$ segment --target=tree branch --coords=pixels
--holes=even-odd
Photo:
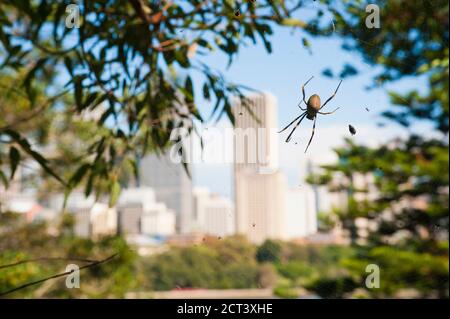
[[[0,292],[0,297],[10,294],[19,290],[21,290],[31,286],[45,282],[49,280],[58,278],[66,276],[72,273],[73,273],[73,269],[72,271],[67,271],[63,273],[58,274],[51,276],[35,281],[16,287],[4,292]],[[111,260],[116,257],[119,253],[116,253],[104,259],[96,261],[81,267],[78,269],[80,270],[96,266],[107,262]]]

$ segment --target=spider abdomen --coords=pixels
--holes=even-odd
[[[319,95],[315,94],[314,94],[308,99],[307,104],[307,118],[309,119],[313,119],[316,115],[319,110],[321,105],[321,101]]]

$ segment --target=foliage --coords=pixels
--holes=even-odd
[[[347,206],[335,208],[335,214],[359,251],[358,258],[348,258],[341,266],[352,275],[324,278],[316,283],[314,290],[322,296],[342,297],[352,287],[350,280],[355,280],[363,286],[364,270],[366,265],[373,262],[381,268],[381,288],[368,291],[373,296],[394,296],[401,289],[415,289],[423,296],[448,297],[448,226],[449,222],[448,191],[449,186],[448,127],[448,1],[412,1],[383,1],[379,4],[382,27],[378,29],[364,29],[365,12],[359,8],[366,6],[366,1],[355,1],[344,6],[337,6],[337,1],[328,1],[336,21],[336,29],[346,40],[343,48],[359,52],[369,64],[382,66],[375,80],[378,85],[399,80],[407,76],[421,76],[428,85],[427,90],[416,88],[407,93],[389,92],[393,106],[381,116],[409,128],[407,138],[389,141],[375,148],[355,144],[349,138],[344,146],[334,150],[339,160],[334,164],[323,166],[323,175],[309,177],[310,183],[327,185],[331,191],[347,193]],[[435,136],[425,137],[415,130],[415,123],[425,123],[435,128]],[[317,28],[312,34],[327,34]],[[316,23],[322,18],[318,17]]]
[[[183,247],[173,246],[160,253],[145,257],[138,257],[121,237],[107,237],[95,242],[87,239],[75,237],[72,232],[73,222],[69,215],[64,215],[58,227],[60,236],[48,235],[48,225],[41,223],[27,224],[18,220],[13,222],[15,214],[2,213],[2,227],[7,221],[9,228],[0,227],[0,248],[3,253],[0,258],[0,266],[19,261],[37,258],[68,257],[100,260],[116,252],[119,256],[101,266],[80,270],[80,289],[66,289],[64,278],[54,279],[16,292],[5,297],[16,298],[22,297],[45,298],[90,298],[123,297],[127,292],[201,288],[222,289],[273,288],[275,295],[286,298],[298,297],[300,288],[316,281],[322,275],[336,275],[335,266],[353,254],[348,247],[326,246],[303,246],[287,242],[276,242],[280,256],[278,261],[258,263],[256,252],[267,249],[267,243],[257,246],[250,243],[243,237],[235,236],[222,239],[211,238],[198,245]],[[32,281],[63,272],[68,263],[85,264],[77,261],[53,260],[43,260],[18,265],[14,267],[0,268],[0,293]]]
[[[217,52],[224,54],[232,64],[239,50],[245,45],[262,41],[268,53],[272,52],[271,39],[274,25],[292,28],[304,27],[304,23],[293,18],[292,14],[301,7],[302,1],[292,1],[288,4],[281,0],[250,1],[243,4],[236,0],[192,1],[106,1],[78,1],[80,28],[67,26],[68,15],[65,9],[74,1],[66,0],[51,1],[5,0],[0,4],[0,74],[9,76],[18,84],[17,88],[26,93],[20,99],[31,111],[18,121],[0,121],[0,142],[11,156],[12,171],[22,159],[17,154],[24,152],[40,164],[47,173],[57,178],[67,191],[81,184],[89,195],[93,189],[104,188],[110,194],[113,203],[119,192],[122,175],[120,167],[124,165],[135,166],[135,155],[141,156],[149,151],[161,151],[170,145],[171,131],[176,128],[185,128],[190,132],[194,131],[194,121],[205,121],[205,115],[199,112],[197,105],[200,98],[208,100],[211,105],[210,118],[218,118],[225,113],[233,123],[230,99],[231,94],[242,98],[243,86],[231,83],[204,61],[204,56]],[[57,110],[71,117],[94,113],[98,131],[92,133],[89,140],[83,139],[82,150],[77,150],[77,155],[90,154],[77,163],[70,176],[60,176],[53,162],[45,158],[40,150],[31,147],[36,141],[23,126],[48,111]],[[44,92],[52,103],[40,104],[38,87],[41,79],[47,80]],[[1,182],[6,184],[9,176],[1,169]],[[201,87],[194,87],[193,76],[200,78]],[[73,96],[71,103],[60,103],[69,96]],[[101,181],[105,184],[100,187],[91,186]],[[83,132],[75,131],[77,137]]]
[[[252,254],[248,255],[242,255],[238,253],[243,250],[253,249],[250,244],[241,238],[237,237],[236,238],[210,243],[200,246],[194,246],[186,248],[174,247],[168,251],[157,256],[149,258],[149,260],[144,262],[144,272],[151,275],[151,287],[156,290],[169,290],[177,288],[197,288],[201,287],[206,288],[245,288],[256,287],[258,283],[258,268],[255,260]]]
[[[297,291],[290,286],[285,284],[282,284],[274,288],[274,295],[279,297],[281,298],[290,299],[294,299],[298,298],[298,294]]]
[[[270,262],[274,263],[279,261],[280,260],[281,252],[281,245],[278,243],[272,240],[266,240],[258,249],[256,253],[256,258],[258,262],[262,263],[266,262]]]
[[[41,298],[74,298],[123,297],[126,292],[135,287],[137,283],[135,275],[135,255],[122,238],[109,237],[103,238],[95,243],[88,239],[76,238],[69,234],[54,236],[48,234],[47,224],[39,223],[28,225],[22,224],[18,227],[0,232],[0,248],[2,252],[0,259],[0,266],[20,261],[41,258],[77,258],[93,260],[100,260],[118,252],[118,256],[107,263],[94,267],[80,270],[80,289],[68,289],[65,285],[65,277],[47,281],[42,284],[29,287],[15,292],[7,296],[14,298],[26,297]],[[67,264],[76,264],[80,267],[86,264],[86,262],[65,260],[42,260],[22,264],[12,267],[0,269],[0,293],[27,283],[42,279],[46,277],[65,272]]]
[[[321,278],[315,281],[311,286],[306,287],[314,291],[323,298],[332,298],[334,299],[339,298],[343,298],[347,294],[353,291],[361,286],[350,277],[342,276],[337,278],[327,277]]]

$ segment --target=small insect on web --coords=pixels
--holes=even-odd
[[[277,133],[283,132],[296,122],[297,122],[286,139],[286,143],[289,142],[294,132],[303,120],[305,117],[310,120],[313,120],[314,122],[312,130],[312,134],[305,150],[305,154],[308,149],[311,143],[314,136],[317,117],[317,114],[326,115],[332,114],[339,109],[339,107],[334,110],[330,112],[321,112],[320,110],[329,102],[335,97],[342,82],[341,80],[332,96],[327,99],[323,105],[321,105],[320,95],[314,94],[306,101],[305,97],[305,87],[313,78],[312,76],[306,83],[302,85],[302,100],[297,106],[304,112],[297,117],[285,127]],[[303,108],[300,106],[303,101],[307,108]]]

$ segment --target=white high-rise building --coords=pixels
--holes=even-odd
[[[285,205],[284,190],[286,183],[284,176],[278,170],[278,140],[276,135],[277,125],[277,108],[275,96],[267,93],[248,96],[245,106],[238,101],[235,105],[233,111],[235,117],[234,172],[235,180],[236,228],[237,233],[246,235],[252,242],[259,243],[267,239],[284,239]]]
[[[211,194],[207,188],[197,187],[193,191],[193,219],[191,223],[191,232],[199,232],[217,236],[225,236],[234,234],[235,230],[235,218],[234,214],[233,203],[228,199],[218,195],[219,194]]]
[[[286,197],[286,214],[289,221],[286,226],[286,232],[288,237],[291,238],[305,237],[317,233],[317,218],[315,198],[313,190],[310,186],[306,185],[288,189],[285,195]]]
[[[163,236],[173,235],[175,232],[175,213],[171,210],[167,208],[165,204],[157,202],[153,189],[146,187],[140,187],[138,188],[129,188],[123,190],[118,202],[119,220],[119,229],[121,234],[128,235],[136,235],[140,234],[144,235]]]
[[[187,174],[182,164],[172,162],[168,154],[161,156],[154,154],[150,154],[142,159],[140,165],[140,174],[139,185],[145,187],[151,187],[154,191],[156,196],[156,200],[165,204],[170,209],[174,211],[176,215],[176,228],[178,232],[185,233],[189,231],[189,227],[188,223],[191,218],[192,210],[192,181]]]

